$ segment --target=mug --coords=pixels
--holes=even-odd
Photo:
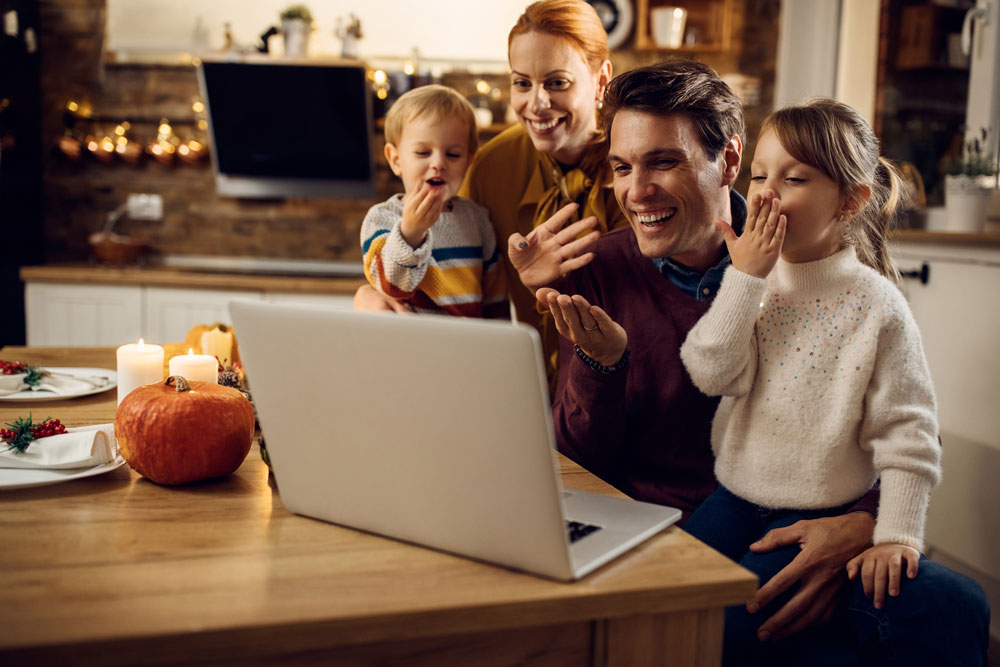
[[[650,13],[652,38],[658,47],[678,49],[682,44],[687,16],[687,10],[681,7],[671,6],[663,6],[651,9]]]

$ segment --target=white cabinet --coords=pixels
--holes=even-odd
[[[145,330],[152,342],[178,342],[184,340],[187,332],[194,326],[200,324],[211,324],[217,322],[231,324],[228,311],[228,303],[237,299],[247,299],[259,301],[263,298],[263,291],[210,290],[155,287],[145,287]]]
[[[142,287],[136,286],[117,286],[28,282],[26,286],[26,319],[28,344],[34,346],[111,346],[137,340],[144,335]]]
[[[904,279],[903,288],[920,329],[937,396],[943,460],[943,482],[933,493],[927,521],[927,544],[976,569],[972,573],[983,582],[984,574],[1000,583],[1000,486],[996,481],[1000,476],[1000,360],[997,350],[1000,328],[1000,249],[923,243],[898,243],[892,254],[900,270],[918,270],[925,262],[929,268],[927,284],[913,278]]]

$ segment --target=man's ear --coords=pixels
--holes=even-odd
[[[855,188],[843,201],[839,214],[846,219],[849,219],[861,211],[867,204],[871,196],[871,188],[866,185],[860,185]]]
[[[399,165],[399,158],[400,156],[398,148],[394,144],[386,142],[384,152],[385,157],[391,169],[396,176],[401,176],[401,169]]]
[[[736,180],[740,171],[743,145],[739,135],[734,135],[727,143],[722,152],[723,156],[723,185],[731,186]]]

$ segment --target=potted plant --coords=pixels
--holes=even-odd
[[[963,143],[959,155],[946,170],[945,185],[945,202],[947,214],[947,229],[954,231],[981,232],[985,225],[988,204],[991,196],[997,185],[998,165],[990,144],[990,131],[986,128],[981,128],[978,135],[967,138]]]
[[[291,4],[279,13],[279,17],[281,21],[281,31],[284,38],[285,50],[285,55],[293,57],[305,57],[308,52],[308,43],[312,29],[313,17],[308,7],[303,4]]]

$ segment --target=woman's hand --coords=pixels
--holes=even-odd
[[[578,346],[588,356],[604,366],[613,366],[621,360],[627,346],[627,334],[624,329],[610,318],[604,310],[597,306],[591,305],[580,295],[568,296],[550,288],[540,288],[536,294],[537,300],[552,313],[554,323],[558,332],[564,337]]]
[[[508,255],[512,265],[518,272],[521,282],[533,293],[557,279],[562,275],[585,265],[595,257],[592,251],[576,256],[598,239],[601,233],[593,228],[597,225],[597,218],[592,216],[563,227],[570,219],[577,208],[578,204],[568,204],[526,236],[514,232],[508,239]],[[594,231],[579,239],[575,238],[589,229]]]
[[[354,310],[364,311],[389,312],[408,314],[412,312],[407,305],[380,293],[374,289],[371,285],[366,284],[359,287],[354,297],[353,304]]]
[[[445,204],[444,188],[435,188],[425,182],[418,191],[409,193],[404,198],[404,204],[400,231],[403,237],[412,248],[416,248],[422,244],[427,232],[438,220]]]
[[[914,548],[906,545],[891,543],[882,543],[872,547],[850,560],[846,566],[849,579],[854,580],[860,573],[865,594],[872,599],[876,609],[883,609],[886,590],[891,597],[899,596],[902,572],[902,562],[906,561],[906,574],[909,579],[915,578],[918,572],[920,553]]]
[[[766,278],[776,263],[780,255],[785,235],[787,221],[785,216],[780,214],[780,200],[773,191],[768,190],[750,197],[746,222],[742,236],[737,237],[729,223],[716,221],[716,225],[722,232],[731,257],[733,266],[743,272],[761,278]]]

